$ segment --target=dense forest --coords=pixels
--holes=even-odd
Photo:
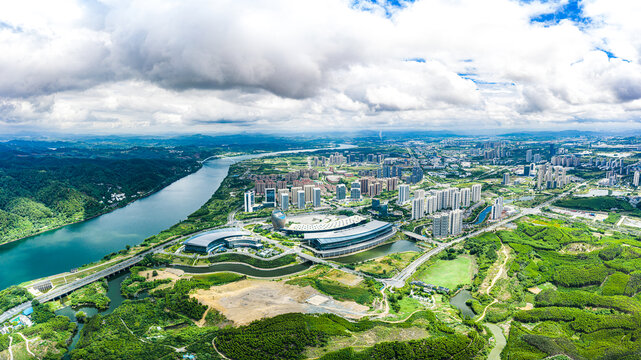
[[[227,154],[274,151],[327,145],[317,141],[279,140],[271,137],[244,137],[230,138],[197,135],[164,139],[111,137],[76,140],[39,141],[13,140],[0,143],[0,244],[103,214],[156,191],[176,180],[198,169],[201,161],[209,157]]]
[[[92,157],[73,157],[63,150],[61,155],[46,153],[27,153],[20,151],[0,151],[0,243],[7,242],[39,232],[86,219],[105,213],[159,189],[197,169],[199,165],[196,159],[189,157],[183,158],[179,157],[173,158],[167,151],[164,158],[117,158],[97,157],[100,151],[84,155]],[[136,150],[124,149],[122,151],[134,152]]]

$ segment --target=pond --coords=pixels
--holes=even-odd
[[[121,294],[120,290],[122,281],[127,278],[131,274],[127,272],[128,273],[123,273],[109,279],[108,282],[108,290],[106,295],[110,300],[109,306],[106,310],[100,311],[93,307],[83,307],[76,309],[67,306],[55,311],[55,315],[60,315],[68,317],[71,321],[76,323],[78,327],[76,332],[72,339],[72,341],[67,350],[67,352],[63,357],[64,360],[70,359],[70,353],[75,347],[80,337],[80,332],[85,324],[78,323],[75,315],[80,311],[82,311],[87,314],[87,318],[95,315],[99,313],[105,315],[113,312],[116,308],[122,304],[125,299]],[[139,298],[145,297],[147,295],[141,295]]]
[[[292,265],[274,269],[261,269],[240,263],[218,263],[203,267],[198,267],[178,265],[172,265],[169,267],[182,270],[188,273],[194,273],[198,274],[220,272],[231,272],[258,278],[266,278],[279,277],[289,275],[303,271],[311,267],[313,264],[311,261],[298,264]]]
[[[472,318],[476,315],[472,309],[466,303],[467,300],[472,299],[471,293],[467,290],[460,290],[455,296],[450,299],[450,304],[460,310],[463,318],[467,317]]]
[[[482,223],[485,221],[492,209],[492,206],[488,206],[478,215],[477,219],[473,224],[473,225],[477,225]]]
[[[406,240],[399,240],[392,243],[384,244],[368,250],[350,255],[330,259],[333,261],[344,264],[357,263],[391,254],[411,251],[420,252],[424,251],[412,241]]]

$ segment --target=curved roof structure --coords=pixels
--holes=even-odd
[[[252,234],[250,232],[239,228],[223,228],[219,229],[210,231],[204,233],[190,238],[183,243],[187,245],[205,247],[209,246],[212,242],[220,240],[231,237],[248,236]]]
[[[366,218],[358,215],[354,215],[346,218],[340,219],[335,221],[319,223],[311,224],[293,224],[289,226],[286,230],[294,232],[301,232],[305,233],[310,232],[324,232],[328,231],[341,229],[352,226],[356,225],[367,220]]]
[[[347,246],[361,242],[368,241],[392,230],[392,226],[390,223],[374,220],[365,224],[345,229],[340,230],[312,233],[306,233],[303,238],[316,248],[325,249]]]

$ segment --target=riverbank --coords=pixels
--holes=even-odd
[[[218,222],[201,221],[206,215],[207,219],[219,216],[211,212],[224,212],[225,207],[218,208],[216,203],[225,204],[238,202],[238,197],[232,197],[229,193],[235,193],[248,184],[238,183],[237,174],[230,174],[230,168],[239,166],[245,160],[261,157],[281,154],[330,150],[352,147],[343,145],[339,147],[290,150],[279,152],[264,152],[234,157],[224,157],[204,162],[198,171],[184,177],[155,193],[110,212],[86,221],[49,230],[44,233],[26,238],[7,246],[0,246],[0,256],[4,260],[0,264],[0,289],[20,283],[33,283],[40,279],[67,273],[71,269],[80,268],[85,265],[100,266],[106,262],[104,255],[123,251],[122,255],[130,256],[137,252],[213,227],[222,225],[227,221],[222,219]],[[200,209],[207,212],[196,216],[188,216]],[[131,245],[130,249],[125,251],[126,245]]]

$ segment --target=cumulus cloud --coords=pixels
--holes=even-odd
[[[223,0],[212,2],[193,0],[126,1],[122,0],[63,0],[54,2],[32,1],[0,3],[0,126],[9,129],[24,127],[79,131],[135,132],[267,130],[333,130],[367,128],[411,128],[528,127],[571,126],[585,120],[634,124],[641,114],[641,27],[638,23],[641,7],[634,2],[619,0],[584,0],[580,4],[582,22],[561,13],[567,1],[420,0],[400,3],[340,0]],[[552,13],[555,22],[534,21]]]

